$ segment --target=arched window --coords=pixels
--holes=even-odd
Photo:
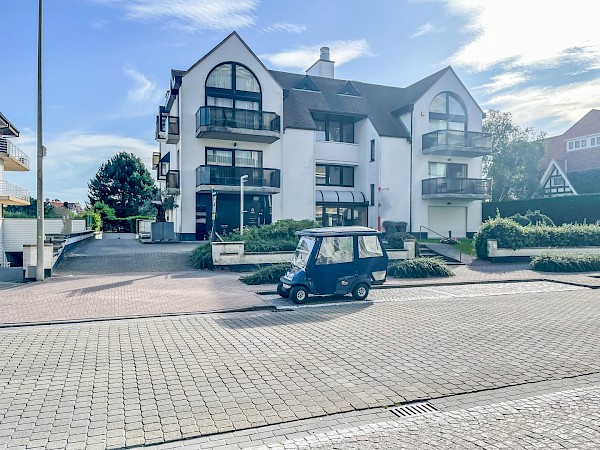
[[[217,65],[208,75],[205,86],[207,106],[216,106],[240,109],[255,110],[262,110],[261,88],[257,79],[253,73],[246,67],[238,63],[232,62]]]
[[[465,131],[467,122],[466,110],[461,100],[456,94],[449,92],[442,92],[432,100],[429,111],[429,131],[446,130],[454,130]]]

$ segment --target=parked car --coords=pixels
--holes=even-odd
[[[291,263],[293,268],[281,277],[277,289],[278,294],[284,298],[289,298],[298,303],[305,301],[309,295],[345,295],[351,293],[354,299],[365,299],[373,285],[383,284],[386,279],[388,256],[382,244],[381,235],[378,231],[367,227],[352,226],[350,227],[327,227],[302,230],[296,233],[300,239]]]

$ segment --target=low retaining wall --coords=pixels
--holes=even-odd
[[[554,253],[567,254],[600,254],[600,246],[588,247],[568,247],[563,248],[553,247],[535,247],[516,249],[510,249],[498,248],[497,240],[487,240],[488,257],[493,262],[498,262],[530,259],[535,256],[540,256],[544,254]]]
[[[256,266],[280,263],[289,263],[294,253],[293,251],[289,252],[255,253],[245,253],[245,243],[240,240],[235,242],[216,242],[212,243],[212,254],[213,262],[216,267],[247,266]],[[390,260],[400,260],[411,259],[415,257],[415,252],[416,240],[408,240],[404,242],[405,250],[387,250],[388,255]]]

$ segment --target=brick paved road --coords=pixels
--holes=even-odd
[[[258,426],[408,401],[600,372],[600,328],[600,291],[584,290],[441,300],[416,300],[408,302],[363,303],[333,308],[300,309],[288,312],[238,313],[20,328],[0,330],[0,445],[9,447],[27,444],[50,448],[103,448],[155,443]]]
[[[508,402],[477,407],[459,411],[435,413],[421,416],[363,425],[358,427],[347,428],[250,448],[255,450],[344,449],[382,450],[393,449],[515,449],[539,448],[558,449],[598,449],[600,445],[600,385],[595,387],[573,390]]]

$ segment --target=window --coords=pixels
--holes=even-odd
[[[383,256],[383,252],[378,238],[377,236],[358,236],[358,248],[359,258],[363,258],[378,257]]]
[[[568,149],[571,150],[574,148],[574,142],[569,142],[568,145]]]
[[[567,149],[570,150],[578,149],[587,147],[587,138],[585,139],[579,139],[567,142]],[[592,137],[590,140],[590,146],[596,146],[600,145],[600,136],[595,136],[597,137]]]
[[[372,184],[370,186],[370,205],[373,206],[375,205],[375,186],[376,185]]]
[[[433,162],[429,162],[429,178],[467,178],[468,174],[468,164],[445,163]]]
[[[346,237],[324,237],[321,244],[317,257],[316,264],[320,265],[325,264],[330,264],[349,263],[353,261],[353,237],[348,236]]]
[[[370,162],[375,161],[375,141],[376,140],[372,139],[370,141]]]
[[[429,131],[448,130],[465,131],[467,120],[466,110],[461,100],[456,94],[449,92],[442,92],[435,97],[430,104],[429,115]]]
[[[575,141],[575,149],[576,149],[580,148],[580,141]]]
[[[325,227],[330,226],[367,226],[367,208],[363,206],[324,206],[318,203],[315,208],[315,221]]]
[[[595,146],[596,144],[596,138],[592,137],[594,138],[591,138],[590,143],[591,146]]]
[[[315,180],[316,185],[335,186],[354,187],[354,167],[331,165],[322,165],[318,164],[316,167]]]
[[[206,165],[227,166],[247,167],[258,168],[262,168],[262,152],[258,151],[225,149],[206,148]]]
[[[323,141],[354,143],[354,123],[352,119],[347,117],[332,116],[320,114],[315,114],[313,117],[316,128],[316,141]]]
[[[251,110],[261,110],[261,90],[259,82],[253,73],[246,67],[238,63],[232,62],[222,64],[214,68],[207,77],[206,84],[206,106],[212,106]]]

